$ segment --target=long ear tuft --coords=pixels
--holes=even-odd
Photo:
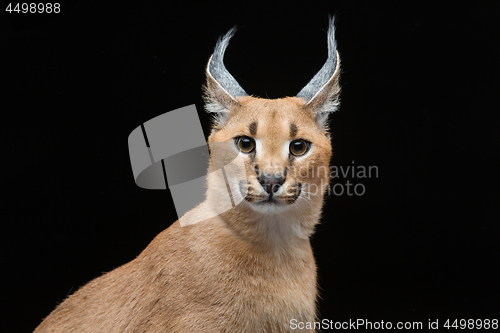
[[[210,58],[206,70],[206,84],[204,87],[204,93],[205,107],[206,111],[213,114],[217,127],[223,126],[229,118],[229,114],[233,107],[240,104],[235,97],[248,95],[241,87],[235,79],[227,70],[223,62],[224,54],[231,38],[236,30],[235,27],[228,31],[225,35],[218,40],[215,47],[214,52]]]
[[[329,26],[327,34],[328,42],[328,57],[324,65],[305,87],[296,96],[306,99],[306,103],[304,107],[314,112],[318,124],[322,129],[327,129],[327,122],[329,113],[336,111],[340,105],[340,101],[339,97],[341,88],[339,84],[340,70],[340,57],[337,51],[335,36],[334,16],[329,17]]]

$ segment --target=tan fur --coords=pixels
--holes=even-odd
[[[232,103],[228,122],[212,131],[208,142],[232,142],[237,137],[243,135],[251,136],[260,142],[252,164],[250,155],[244,156],[248,181],[248,198],[234,208],[207,220],[182,227],[178,221],[157,236],[136,259],[90,282],[65,300],[36,328],[35,333],[56,332],[107,332],[291,332],[289,320],[312,321],[316,320],[316,267],[309,240],[320,217],[324,191],[328,183],[328,167],[331,154],[329,135],[316,124],[314,111],[307,107],[303,99],[293,97],[271,100],[246,96],[237,98]],[[263,188],[258,184],[254,168],[256,164],[261,169],[281,172],[288,167],[288,174],[282,187],[283,203],[280,207],[259,208],[256,203],[262,196]],[[219,209],[224,188],[211,172],[208,178],[207,199],[183,217],[184,221],[197,221]],[[292,162],[283,152],[290,137],[290,123],[298,125],[296,137],[309,140],[312,144],[309,154]],[[302,192],[296,201],[286,199],[288,195],[298,193],[295,186],[299,181],[303,184]],[[257,131],[253,137],[249,132],[249,124],[257,121]],[[308,194],[313,184],[319,187],[319,192]]]

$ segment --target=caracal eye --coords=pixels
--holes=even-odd
[[[295,140],[290,143],[290,152],[295,156],[301,156],[305,154],[309,149],[309,143],[306,141],[302,139],[297,139],[299,140]]]
[[[242,136],[242,137],[237,138],[237,145],[240,150],[244,153],[249,153],[253,151],[255,147],[255,143],[254,139],[251,138],[246,136]]]

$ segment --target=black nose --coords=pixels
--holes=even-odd
[[[280,186],[284,183],[285,179],[284,178],[280,176],[276,177],[277,176],[271,176],[264,174],[259,177],[259,181],[262,186],[266,192],[270,194],[275,193],[279,190]]]

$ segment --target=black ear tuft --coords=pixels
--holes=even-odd
[[[337,51],[337,47],[335,37],[334,17],[330,17],[329,22],[329,27],[327,35],[328,41],[328,57],[324,65],[305,87],[296,96],[306,99],[306,103],[305,107],[311,110],[315,113],[317,123],[322,128],[326,128],[327,124],[328,116],[331,112],[334,112],[338,109],[340,102],[339,96],[341,91],[339,82],[340,72],[340,57]]]
[[[207,112],[212,113],[218,126],[223,126],[229,118],[229,114],[233,106],[239,104],[235,97],[248,95],[241,87],[231,74],[227,70],[223,62],[224,53],[236,29],[232,27],[223,37],[219,39],[215,47],[213,55],[210,58],[206,70],[206,84],[204,88],[204,92],[205,108]]]

